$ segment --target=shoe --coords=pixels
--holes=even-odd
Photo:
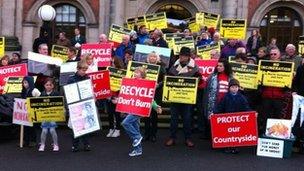
[[[154,142],[152,143],[156,142],[156,136],[152,136],[151,138],[151,142]]]
[[[129,156],[132,157],[138,156],[142,155],[142,151],[133,150],[133,151],[129,153]]]
[[[232,150],[231,148],[231,154],[238,154],[240,152],[237,148],[233,148]]]
[[[90,145],[85,145],[84,150],[85,151],[91,151],[91,149]]]
[[[54,152],[58,152],[59,150],[59,146],[57,145],[53,145],[53,150]]]
[[[175,145],[175,140],[171,138],[169,139],[165,142],[166,147],[167,146],[171,146]]]
[[[189,139],[188,138],[185,142],[186,146],[189,147],[194,147],[194,143]]]
[[[113,132],[114,134],[114,129],[110,129],[107,135],[105,136],[108,137],[112,137]]]
[[[114,129],[112,134],[111,137],[115,137],[113,138],[118,137],[120,136],[120,130],[118,130]]]
[[[38,151],[43,152],[45,148],[45,147],[46,146],[41,144],[38,150]]]
[[[142,135],[139,139],[135,139],[132,144],[133,148],[134,147],[138,146],[141,142],[143,138]]]
[[[78,147],[72,146],[72,152],[78,152],[79,151]]]

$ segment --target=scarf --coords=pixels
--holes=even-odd
[[[174,63],[174,68],[175,66],[178,73],[179,74],[188,73],[189,71],[190,73],[189,68],[194,68],[195,66],[195,62],[194,60],[190,58],[190,61],[184,66],[182,66],[179,59]]]

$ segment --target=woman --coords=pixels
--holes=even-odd
[[[258,50],[262,45],[262,39],[260,34],[258,30],[254,29],[253,31],[252,29],[252,35],[248,38],[247,43],[247,51],[250,52],[251,56],[257,56]]]
[[[0,67],[7,66],[8,66],[9,62],[9,56],[8,55],[4,55],[1,59]]]
[[[13,53],[12,56],[12,58],[10,62],[8,63],[11,65],[20,64],[22,62],[21,55],[18,53]]]
[[[81,60],[85,61],[87,63],[88,67],[87,71],[85,72],[88,73],[97,72],[98,70],[97,62],[96,61],[92,55],[93,54],[88,53],[87,54],[83,54],[81,57]]]
[[[258,64],[260,60],[268,60],[269,58],[268,54],[267,49],[266,47],[261,47],[258,49],[257,60],[257,64]]]

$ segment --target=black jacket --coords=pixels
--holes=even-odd
[[[159,47],[163,47],[168,48],[168,44],[167,43],[164,39],[164,38],[161,37],[159,40],[155,41],[153,41],[153,46]]]
[[[77,73],[79,72],[76,72],[75,75],[71,76],[68,81],[68,84],[70,84],[74,83],[88,79],[90,79],[88,75],[81,76]]]
[[[235,95],[233,95],[229,92],[227,93],[226,93],[224,97],[216,107],[214,111],[214,113],[227,113],[238,112],[249,111],[250,109],[247,99],[240,93],[239,92]]]
[[[293,81],[292,90],[298,94],[302,96],[304,96],[304,66],[303,64],[297,68],[297,71]]]

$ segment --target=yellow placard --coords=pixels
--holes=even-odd
[[[196,18],[195,16],[196,20],[196,23],[200,26],[204,26],[204,13],[200,12],[198,13],[196,13]]]
[[[130,61],[128,64],[126,77],[128,78],[132,78],[133,76],[133,74],[136,69],[136,68],[141,67],[147,68],[146,69],[146,78],[144,79],[153,80],[157,81],[158,80],[158,76],[160,68],[160,66],[158,65],[156,65],[145,63],[133,61]]]
[[[160,13],[158,13],[146,15],[145,16],[148,30],[160,29],[164,29],[168,27],[167,24],[167,20],[166,13],[164,12]]]
[[[5,51],[5,37],[0,37],[0,59],[3,55],[4,57]]]
[[[130,18],[128,19],[127,20],[127,25],[128,29],[133,30],[134,30],[134,28],[136,24],[136,18]]]
[[[188,24],[188,28],[190,29],[192,33],[199,32],[200,32],[200,26],[198,23],[197,25],[196,18],[192,17],[194,18],[191,18],[187,20]]]
[[[51,55],[53,57],[59,58],[62,59],[65,63],[68,59],[68,52],[69,48],[64,46],[54,45],[52,46]]]
[[[196,102],[197,91],[198,83],[198,78],[181,77],[169,76],[165,76],[164,80],[163,93],[162,100],[163,102],[176,103],[191,104],[195,104]]]
[[[211,44],[199,46],[197,48],[197,55],[204,60],[208,60],[211,59],[211,51],[213,50],[217,50],[220,54],[221,49],[220,47],[220,43],[216,43],[218,44]]]
[[[107,71],[108,69],[110,73],[110,87],[111,91],[116,92],[120,90],[122,78],[124,78],[126,75],[127,71],[125,70],[119,69],[112,67],[107,67]]]
[[[180,51],[181,48],[183,47],[187,47],[191,49],[194,49],[195,47],[194,42],[194,38],[192,37],[186,37],[184,38],[173,38],[173,50],[175,55],[178,55]]]
[[[301,56],[302,55],[304,54],[304,36],[300,36],[299,38],[298,47],[298,52]]]
[[[223,38],[232,39],[240,39],[244,40],[246,36],[246,27],[247,25],[246,20],[240,19],[221,19],[220,30],[220,32]]]
[[[230,64],[232,68],[234,78],[238,80],[240,82],[240,86],[247,89],[257,89],[258,85],[258,65],[242,63],[232,62],[230,62]]]
[[[204,12],[204,21],[203,25],[207,27],[207,28],[211,28],[212,27],[216,29],[218,25],[220,17],[220,15],[216,14],[208,13]]]
[[[171,49],[173,49],[174,45],[174,42],[173,38],[180,38],[184,37],[184,34],[182,33],[166,33],[165,35],[164,33],[164,38],[167,42],[168,43],[168,47]]]
[[[117,43],[121,43],[122,41],[123,34],[124,35],[129,35],[131,31],[132,30],[116,25],[112,24],[110,30],[109,36],[109,40]]]
[[[282,88],[287,87],[291,88],[293,76],[294,67],[294,63],[292,62],[271,61],[266,60],[260,60],[259,63],[258,77],[259,83],[265,86],[280,87]]]
[[[35,123],[42,122],[61,122],[65,121],[64,104],[64,100],[62,96],[47,96],[45,97],[35,97],[27,98],[27,109],[30,115],[31,122]]]
[[[22,83],[23,77],[9,77],[4,87],[3,94],[10,93],[21,93],[22,89]]]
[[[148,28],[145,16],[140,16],[138,17],[137,18],[136,25],[139,27],[143,25],[146,26],[146,27],[149,31],[149,28]]]

